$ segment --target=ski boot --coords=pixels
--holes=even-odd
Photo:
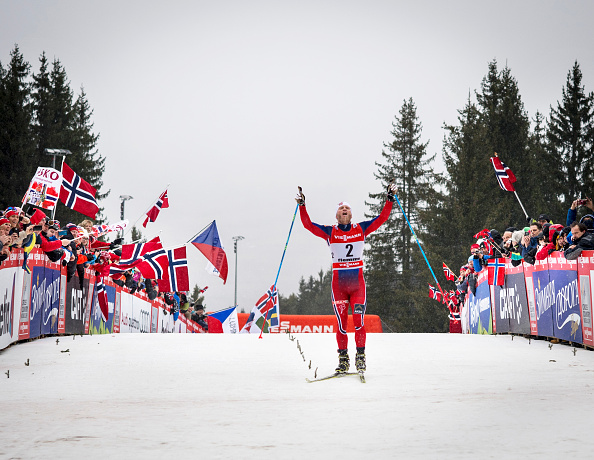
[[[366,369],[365,353],[365,349],[366,348],[362,347],[361,348],[357,348],[357,350],[355,364],[357,371],[365,371]]]
[[[338,349],[339,357],[339,362],[338,366],[335,371],[338,374],[342,374],[348,372],[348,371],[350,367],[350,363],[348,353],[346,349],[342,350]]]

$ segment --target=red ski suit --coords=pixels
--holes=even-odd
[[[338,329],[336,335],[338,348],[342,350],[347,349],[348,337],[346,333],[348,317],[348,308],[350,303],[355,329],[355,341],[358,348],[365,347],[366,337],[364,318],[366,307],[366,289],[363,271],[363,254],[365,239],[368,235],[379,228],[388,218],[392,209],[393,203],[387,200],[379,216],[371,220],[353,224],[327,226],[313,223],[308,215],[305,205],[299,206],[300,216],[303,226],[315,235],[325,240],[330,247],[333,260],[332,271],[332,301],[334,310],[338,323]]]

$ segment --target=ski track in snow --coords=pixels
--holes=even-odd
[[[480,336],[437,334],[368,334],[366,384],[362,384],[355,375],[308,385],[304,378],[331,374],[338,361],[334,334],[313,334],[273,335],[175,334],[120,334],[66,337],[51,337],[15,345],[0,353],[0,458],[124,458],[367,458],[514,458],[531,454],[543,458],[570,458],[575,455],[587,456],[592,450],[591,425],[594,420],[594,352],[562,345],[549,346],[547,342],[508,336]],[[351,371],[354,364],[354,339],[350,334]],[[296,346],[298,340],[306,361]]]

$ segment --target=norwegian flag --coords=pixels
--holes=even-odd
[[[107,322],[109,313],[108,308],[108,302],[107,293],[103,281],[102,277],[97,277],[96,290],[97,294],[98,302],[101,312],[103,321]]]
[[[444,263],[443,264],[443,268],[446,279],[450,281],[455,281],[456,277],[452,270]]]
[[[494,168],[497,180],[498,180],[500,188],[505,191],[515,192],[515,188],[513,184],[516,182],[516,178],[514,174],[507,166],[507,165],[500,160],[497,155],[490,158]]]
[[[487,260],[488,278],[488,285],[504,285],[505,281],[505,265],[502,261],[505,259],[493,258]]]
[[[167,190],[165,190],[160,196],[155,204],[151,208],[147,213],[147,217],[144,222],[142,226],[146,228],[148,222],[155,222],[159,214],[161,209],[168,208],[169,206],[167,194]]]
[[[144,278],[162,280],[168,269],[169,263],[167,251],[163,249],[159,249],[157,250],[145,253],[143,256],[134,263],[134,267],[139,270]]]
[[[160,239],[158,236],[153,239],[145,243],[131,244],[126,244],[121,247],[121,255],[120,260],[118,265],[121,266],[131,265],[132,264],[139,259],[146,253],[162,249],[162,244]]]
[[[443,299],[441,292],[436,288],[429,284],[429,297],[436,300],[441,302]]]
[[[190,291],[189,282],[188,263],[186,253],[186,246],[181,247],[167,250],[167,256],[169,260],[169,266],[163,278],[158,281],[159,289],[160,292]]]
[[[62,164],[62,173],[63,179],[60,192],[60,200],[65,206],[83,214],[94,220],[99,209],[96,199],[96,189],[86,181],[80,177],[64,162]]]
[[[488,229],[484,229],[482,230],[473,236],[473,238],[478,239],[486,239],[491,237],[490,231]]]

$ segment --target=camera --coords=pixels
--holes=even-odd
[[[37,232],[42,230],[42,225],[36,225],[33,227],[33,231]]]
[[[587,203],[587,199],[579,199],[578,201],[578,205],[581,206],[585,205]]]

